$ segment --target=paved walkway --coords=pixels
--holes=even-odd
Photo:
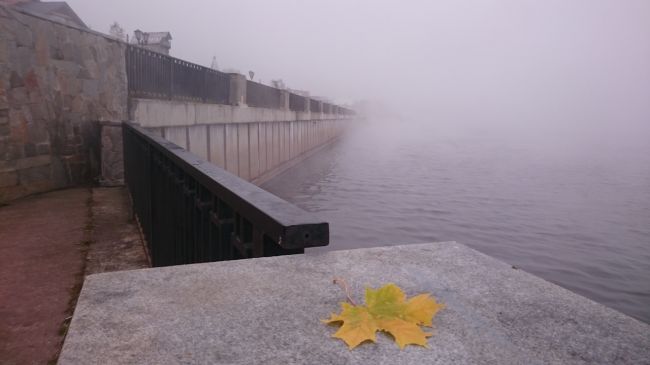
[[[139,231],[132,216],[128,193],[124,187],[93,189],[92,220],[92,242],[87,258],[86,275],[104,272],[122,271],[149,267]]]
[[[54,359],[60,348],[62,339],[61,330],[64,320],[71,315],[70,302],[79,287],[84,267],[86,233],[85,229],[89,222],[89,202],[92,193],[87,187],[53,192],[30,197],[0,208],[0,364],[44,364]]]
[[[29,197],[0,208],[0,365],[53,363],[58,355],[66,328],[67,320],[70,316],[85,274],[148,267],[137,229],[130,219],[127,195],[124,188],[101,188],[95,189],[79,188],[58,191]]]

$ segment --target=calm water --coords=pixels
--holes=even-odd
[[[530,143],[524,138],[510,138],[488,133],[445,134],[415,126],[397,128],[365,122],[352,129],[336,144],[266,184],[263,188],[309,211],[318,212],[330,222],[331,243],[327,250],[452,240],[460,242],[634,317],[650,323],[650,146],[646,144],[616,146],[606,141],[579,147],[572,140]]]

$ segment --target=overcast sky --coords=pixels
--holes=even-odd
[[[289,87],[311,91],[312,95],[326,96],[340,102],[368,99],[384,100],[393,106],[417,114],[484,123],[506,120],[516,124],[531,122],[563,124],[570,120],[575,126],[613,124],[634,128],[648,125],[650,120],[650,0],[605,0],[379,1],[332,0],[328,1],[283,0],[275,1],[227,1],[69,0],[68,2],[93,29],[107,32],[112,21],[118,21],[129,34],[137,28],[147,31],[170,31],[173,37],[171,52],[173,56],[209,66],[214,55],[221,68],[233,68],[245,73],[252,69],[264,83],[281,77]]]

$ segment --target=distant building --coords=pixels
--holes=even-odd
[[[138,29],[134,33],[133,42],[143,47],[156,52],[168,55],[171,47],[171,43],[172,37],[169,32],[144,32]]]
[[[80,28],[88,29],[88,27],[66,2],[61,1],[53,2],[41,2],[37,0],[1,0],[0,2],[25,11],[32,14],[46,18],[51,20]]]

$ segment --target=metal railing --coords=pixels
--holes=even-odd
[[[229,74],[218,71],[152,51],[133,45],[127,45],[126,54],[126,66],[129,95],[133,97],[174,99],[222,104],[228,104],[230,92],[230,78]]]
[[[290,92],[289,100],[289,104],[290,110],[295,111],[304,111],[306,110],[306,106],[307,98],[303,97],[303,96],[291,93]]]
[[[142,98],[169,99],[221,104],[230,104],[231,75],[166,55],[146,49],[140,46],[128,44],[126,48],[126,67],[129,96]],[[282,90],[248,80],[246,80],[246,102],[248,106],[276,109],[282,109]],[[317,101],[301,95],[289,93],[289,108],[293,111],[305,111],[308,103],[312,111],[319,109]],[[353,115],[353,111],[328,103],[322,103],[322,112],[328,114],[340,114]]]
[[[278,109],[282,107],[281,102],[281,90],[276,88],[248,80],[246,86],[246,102],[248,106]]]
[[[319,101],[313,99],[309,99],[310,105],[310,111],[313,113],[320,113],[321,111],[320,105]]]
[[[135,125],[125,123],[123,129],[125,180],[132,197],[134,211],[141,226],[153,266],[161,266],[300,253],[307,247],[324,246],[329,243],[329,225],[313,215],[247,182],[163,139],[154,135]]]

